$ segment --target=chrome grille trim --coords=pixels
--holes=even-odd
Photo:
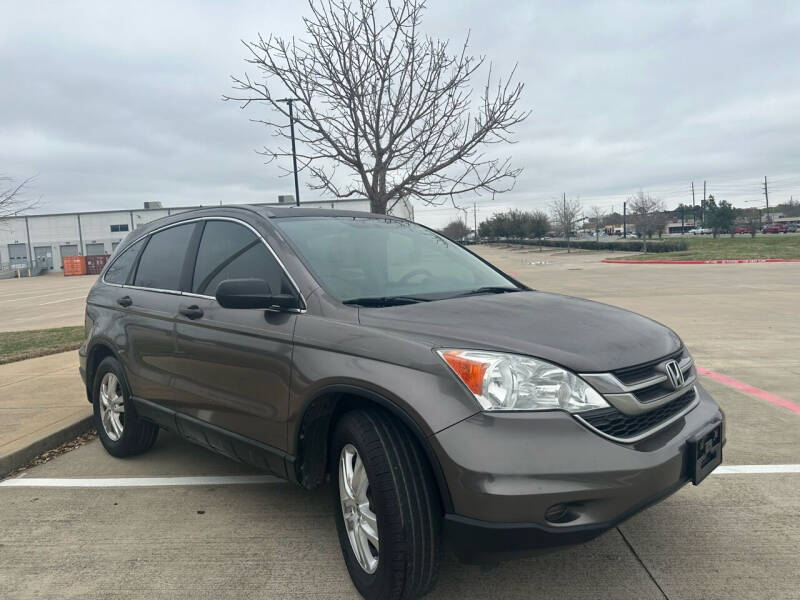
[[[629,393],[633,392],[666,382],[668,377],[664,374],[657,375],[631,384],[626,384],[619,380],[614,374],[610,373],[593,373],[579,374],[579,376],[602,394],[612,394]],[[684,373],[693,366],[693,361],[690,355],[679,361],[679,366]]]
[[[626,417],[634,418],[661,408],[680,398],[692,390],[695,396],[694,401],[678,413],[657,424],[646,431],[629,438],[621,438],[610,435],[598,429],[577,413],[573,416],[583,425],[602,436],[619,442],[630,443],[643,439],[666,427],[693,409],[700,400],[696,390],[697,374],[692,357],[683,348],[679,360],[675,353],[639,368],[644,378],[627,383],[620,380],[614,372],[598,373],[584,373],[578,375],[602,395],[611,407]],[[685,382],[678,389],[672,389],[664,366],[670,361],[676,359]]]
[[[593,426],[581,417],[579,412],[572,415],[584,426],[603,437],[616,442],[627,443],[634,443],[650,436],[664,429],[686,415],[698,405],[699,401],[699,395],[694,387],[695,399],[685,408],[668,419],[657,425],[635,436],[624,438],[617,437],[607,434]],[[683,393],[687,393],[684,388]]]

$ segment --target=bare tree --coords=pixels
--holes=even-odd
[[[38,200],[29,200],[24,198],[22,194],[23,188],[33,180],[29,178],[17,184],[12,178],[5,176],[0,176],[0,220],[25,212],[33,208],[38,204]]]
[[[750,233],[752,239],[755,237],[757,232],[761,230],[761,211],[757,208],[750,208],[745,211],[745,222],[748,233]]]
[[[551,211],[554,224],[558,232],[562,233],[566,239],[568,252],[570,252],[570,237],[577,224],[581,210],[581,204],[579,198],[574,198],[568,199],[565,194],[561,199],[556,199],[551,202]]]
[[[590,217],[593,222],[596,236],[596,239],[599,243],[599,232],[603,224],[603,220],[605,217],[605,213],[599,206],[595,205],[589,208],[589,213]]]
[[[309,0],[310,15],[304,19],[307,39],[288,39],[272,36],[244,43],[251,55],[247,60],[264,78],[233,77],[234,88],[244,93],[223,98],[242,102],[242,108],[254,101],[264,101],[275,111],[269,119],[255,121],[273,128],[276,136],[282,141],[290,140],[289,111],[281,96],[289,93],[294,99],[300,169],[310,172],[312,189],[324,190],[338,197],[367,196],[373,213],[386,213],[404,198],[415,198],[430,204],[442,204],[462,193],[498,193],[510,190],[522,169],[512,167],[510,160],[487,152],[489,145],[511,141],[511,130],[531,113],[516,109],[524,85],[512,82],[514,70],[508,79],[495,80],[490,69],[478,102],[473,98],[472,77],[484,64],[484,58],[468,54],[468,38],[456,53],[450,53],[447,42],[422,35],[420,28],[425,0],[386,0],[386,5],[378,8],[376,0]],[[261,152],[271,160],[292,156],[291,151],[279,144],[276,148],[266,148]]]
[[[441,233],[450,239],[456,241],[463,240],[469,232],[469,229],[462,220],[453,220],[444,227],[441,231]]]
[[[640,190],[637,194],[629,198],[627,202],[628,206],[628,213],[632,221],[636,228],[637,235],[640,235],[643,242],[643,251],[647,253],[647,237],[659,232],[663,228],[665,220],[664,214],[664,204],[663,200],[656,198]]]

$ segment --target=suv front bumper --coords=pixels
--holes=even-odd
[[[588,541],[636,513],[675,492],[692,478],[686,442],[699,432],[720,423],[724,441],[724,416],[714,400],[701,386],[697,384],[698,404],[694,409],[664,429],[634,444],[624,444],[611,441],[589,430],[570,415],[562,411],[515,413],[479,413],[436,434],[431,440],[444,472],[454,509],[454,513],[445,515],[445,534],[463,561],[480,563],[485,555],[520,552],[533,549]],[[564,505],[564,515],[555,522],[547,520],[545,514],[556,505]]]

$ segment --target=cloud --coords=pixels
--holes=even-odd
[[[472,52],[486,55],[496,73],[508,74],[516,63],[518,77],[525,83],[524,104],[535,112],[517,131],[518,144],[503,148],[524,171],[513,192],[495,200],[463,198],[464,206],[477,200],[482,218],[507,207],[541,208],[562,191],[608,208],[641,187],[662,195],[669,204],[691,200],[690,183],[708,180],[710,190],[736,201],[758,197],[763,174],[776,177],[776,200],[799,192],[797,140],[800,136],[800,95],[795,91],[800,71],[795,41],[800,9],[796,3],[730,2],[548,2],[476,0],[431,3],[423,25],[427,33],[461,43],[469,30]],[[12,3],[4,8],[4,21],[15,24],[0,35],[0,173],[22,178],[38,174],[32,193],[42,196],[44,211],[61,211],[140,206],[146,200],[160,200],[167,205],[268,201],[292,190],[292,179],[279,177],[277,165],[265,166],[254,149],[274,142],[266,129],[248,121],[265,108],[254,106],[245,111],[219,98],[230,89],[229,75],[244,72],[246,51],[239,42],[261,34],[302,35],[303,3],[228,2],[144,2],[127,5],[97,1],[61,3]],[[438,225],[461,214],[455,209],[417,209],[422,221]],[[321,197],[319,193],[301,190],[303,198]]]

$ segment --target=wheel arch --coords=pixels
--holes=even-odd
[[[112,344],[108,341],[104,339],[98,339],[91,344],[87,351],[86,370],[86,388],[87,398],[90,403],[92,402],[92,389],[96,370],[100,363],[106,358],[110,356],[114,358],[121,363],[118,353],[113,348]]]
[[[296,455],[294,463],[294,477],[299,484],[309,490],[324,484],[328,469],[328,449],[333,429],[338,419],[347,412],[362,408],[378,408],[386,411],[406,426],[425,454],[433,472],[442,506],[446,512],[452,512],[453,504],[442,468],[427,437],[422,429],[408,413],[395,402],[383,395],[372,390],[352,384],[332,384],[318,390],[307,403],[294,436]]]

